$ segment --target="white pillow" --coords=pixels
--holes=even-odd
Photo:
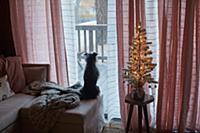
[[[7,75],[2,76],[4,77],[0,77],[0,102],[15,94],[10,88],[9,81],[8,83]]]

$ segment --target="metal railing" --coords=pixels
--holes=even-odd
[[[76,25],[76,29],[78,37],[78,57],[80,61],[83,57],[83,54],[81,53],[90,52],[97,52],[98,54],[97,58],[103,62],[108,59],[107,58],[105,55],[105,48],[104,48],[107,42],[107,25],[105,24],[86,25],[79,24],[80,25]]]

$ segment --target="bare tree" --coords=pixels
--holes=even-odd
[[[75,22],[76,24],[80,22],[80,18],[79,20],[80,16],[79,13],[80,1],[82,0],[74,0],[75,7],[74,5],[75,9],[74,7],[75,11]]]
[[[96,20],[97,24],[107,24],[107,12],[108,0],[97,0],[95,1],[96,9]],[[97,43],[100,45],[102,45],[100,42],[99,38],[101,38],[101,35],[103,38],[103,43],[106,44],[107,40],[107,32],[104,32],[103,35],[102,34],[100,31],[97,31],[96,37],[97,39]]]
[[[97,24],[107,24],[107,10],[108,0],[97,0],[95,1],[96,9],[96,16]]]

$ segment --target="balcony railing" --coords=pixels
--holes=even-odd
[[[76,25],[76,29],[78,37],[78,57],[80,61],[83,57],[83,54],[81,53],[90,52],[97,52],[98,54],[97,58],[103,62],[106,60],[107,60],[107,56],[105,54],[105,46],[107,42],[107,25],[105,24],[86,25],[79,24],[81,25]]]

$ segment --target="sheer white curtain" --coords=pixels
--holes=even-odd
[[[104,113],[108,115],[107,116],[108,120],[111,120],[113,118],[120,118],[118,89],[117,70],[117,46],[116,39],[117,41],[116,30],[116,0],[109,0],[107,4],[108,5],[107,18],[107,44],[105,44],[105,47],[104,52],[108,58],[108,60],[107,60],[103,63],[99,61],[97,63],[97,67],[99,68],[100,72],[100,77],[97,84],[100,86],[101,91],[103,95],[104,103]],[[70,1],[62,0],[62,6],[63,18],[65,37],[65,41],[67,48],[68,65],[71,66],[67,69],[69,70],[70,84],[71,84],[78,81],[79,79],[83,84],[83,78],[84,64],[84,60],[81,61],[82,65],[82,70],[78,69],[79,65],[77,63],[78,41],[77,42],[78,38],[77,32],[75,29],[76,25],[75,20],[75,6],[76,0]],[[82,40],[81,43],[82,44],[84,43],[84,39],[83,41],[84,35],[82,30],[80,35]],[[84,2],[84,0],[81,1]],[[89,42],[88,39],[87,42]]]
[[[147,40],[152,43],[150,46],[150,48],[153,52],[152,56],[153,58],[153,63],[154,61],[157,65],[153,71],[151,73],[155,80],[158,81],[159,77],[159,47],[158,24],[158,1],[156,0],[145,0],[145,7],[146,21],[145,19],[146,24]],[[153,95],[155,100],[153,104],[150,104],[151,108],[149,109],[151,110],[150,112],[152,117],[151,126],[155,127],[156,123],[156,114],[157,102],[158,88],[158,84],[149,84],[148,86],[148,90],[151,95]]]

